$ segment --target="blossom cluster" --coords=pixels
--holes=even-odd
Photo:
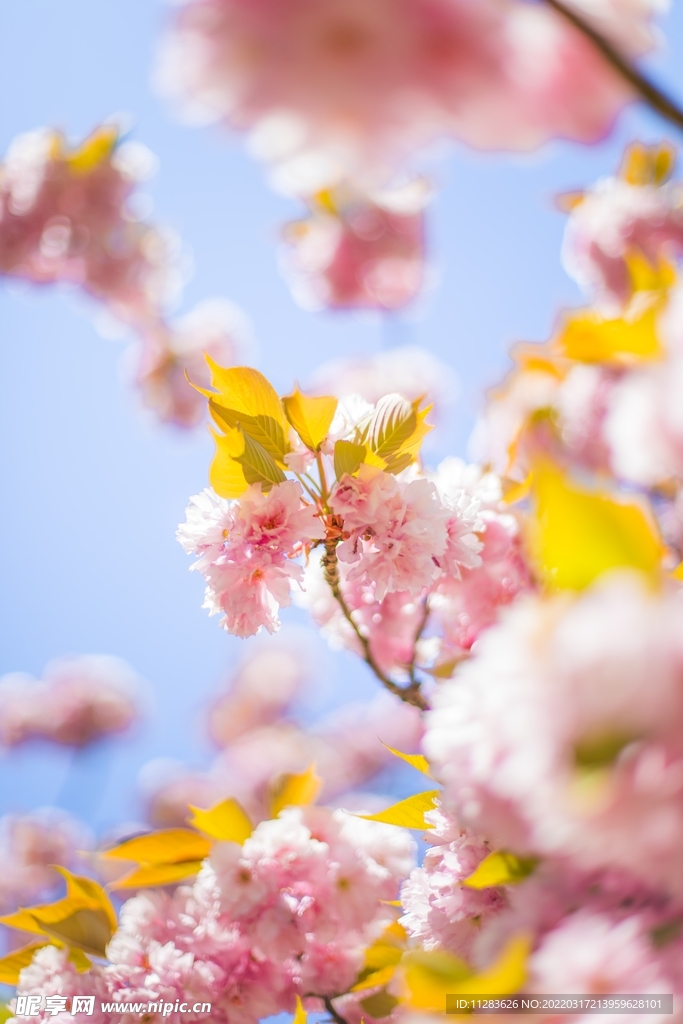
[[[179,293],[183,278],[177,240],[169,230],[160,228],[145,220],[143,197],[135,188],[153,173],[156,159],[141,143],[120,139],[118,127],[114,123],[101,125],[79,148],[71,149],[60,134],[46,128],[24,133],[12,141],[0,170],[0,274],[36,284],[59,283],[79,288],[103,305],[110,318],[133,330],[137,337],[134,374],[146,405],[165,421],[191,427],[202,416],[203,406],[183,375],[186,369],[200,382],[207,381],[203,351],[225,361],[233,360],[246,339],[242,315],[228,302],[207,301],[176,323],[168,321],[167,310]]]
[[[72,870],[82,866],[83,852],[92,846],[92,838],[87,828],[68,814],[55,808],[44,808],[29,814],[9,814],[0,818],[0,909],[2,913],[14,911],[20,906],[56,895],[61,880],[54,869],[56,863]]]
[[[492,391],[477,435],[482,454],[504,475],[509,501],[522,502],[526,550],[538,586],[521,594],[477,640],[470,659],[434,692],[423,745],[434,775],[443,785],[432,850],[403,888],[404,926],[417,941],[485,965],[513,934],[531,936],[526,992],[683,993],[683,896],[679,853],[683,827],[683,593],[681,589],[681,469],[676,441],[680,402],[675,402],[681,313],[677,266],[681,253],[679,187],[672,181],[673,155],[668,146],[629,148],[619,175],[572,199],[564,250],[567,267],[588,290],[593,306],[564,314],[549,344],[517,348],[517,365],[503,387]]]
[[[528,150],[555,136],[593,142],[602,135],[633,92],[570,21],[545,5],[509,0],[383,0],[372,5],[346,0],[293,0],[253,4],[245,0],[185,0],[168,33],[157,76],[160,89],[177,101],[188,119],[205,122],[220,121],[249,132],[252,150],[269,163],[277,186],[307,196],[350,179],[368,188],[383,183],[417,150],[439,138],[456,138],[480,148]],[[659,5],[652,1],[569,0],[568,6],[631,58],[647,51],[656,42],[650,18]]]
[[[100,738],[127,731],[140,716],[141,680],[127,662],[112,656],[91,655],[56,660],[48,664],[39,680],[21,672],[9,673],[0,679],[0,745],[13,748],[35,738],[71,747],[83,747]]]
[[[96,995],[95,1018],[65,1010],[63,1019],[114,1021],[122,1015],[102,1010],[102,1003],[127,1003],[138,1000],[176,1003],[193,993],[192,1002],[204,1002],[212,1008],[191,1018],[246,1024],[284,1010],[294,1011],[296,997],[334,998],[351,987],[363,963],[364,951],[396,917],[388,902],[395,899],[400,881],[414,864],[414,845],[407,832],[320,807],[289,807],[275,819],[260,823],[243,843],[216,841],[194,884],[169,891],[142,891],[127,900],[121,908],[117,929],[107,943],[105,960],[80,973],[69,959],[68,951],[49,944],[38,950],[20,976],[18,994],[66,995],[69,1003],[76,994]],[[173,1024],[182,1018],[176,1011],[166,1018]]]
[[[177,536],[187,551],[199,556],[193,567],[201,572],[207,583],[205,606],[212,614],[223,613],[222,626],[239,637],[252,635],[264,626],[271,633],[279,627],[277,609],[290,603],[292,582],[300,586],[296,601],[308,608],[333,645],[351,647],[387,674],[410,679],[417,666],[444,674],[469,651],[480,632],[496,620],[500,608],[533,583],[521,548],[518,518],[503,508],[501,482],[493,475],[455,459],[445,460],[434,474],[421,468],[416,461],[422,439],[429,429],[418,399],[412,403],[399,395],[385,395],[374,405],[354,395],[346,398],[287,396],[282,402],[268,390],[274,411],[288,409],[289,422],[279,414],[290,437],[279,452],[280,465],[297,478],[286,479],[281,469],[256,483],[242,485],[240,497],[229,500],[208,489],[193,498]],[[242,371],[214,368],[215,392],[206,392],[217,425],[241,421],[239,410],[222,411],[229,400],[220,391],[227,380],[228,394]],[[211,472],[218,485],[233,485],[223,466],[233,438],[217,436],[218,452]],[[325,408],[328,413],[314,440],[306,418]],[[262,435],[243,417],[240,428],[255,446]],[[249,371],[255,388],[268,384]]]

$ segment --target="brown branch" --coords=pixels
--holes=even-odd
[[[577,12],[566,6],[562,0],[544,0],[545,3],[571,24],[589,40],[605,59],[610,66],[636,91],[642,100],[663,117],[683,130],[683,110],[678,105],[642,73],[608,40]]]
[[[416,668],[417,645],[426,627],[429,617],[430,612],[429,603],[429,595],[424,599],[423,614],[413,640],[413,652],[411,660],[408,666],[409,677],[411,685],[415,686],[418,685],[415,674]]]
[[[364,636],[355,621],[342,593],[337,554],[337,539],[332,538],[324,541],[325,553],[322,558],[325,579],[344,616],[352,627],[362,647],[364,660],[385,688],[405,702],[424,710],[429,707],[422,693],[420,683],[414,678],[414,664],[410,684],[403,688],[388,677],[375,660],[368,638]]]
[[[335,1023],[336,1024],[347,1024],[345,1018],[337,1012],[333,1005],[331,997],[325,996],[322,1000],[327,1011],[330,1016]]]

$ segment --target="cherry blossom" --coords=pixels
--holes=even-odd
[[[681,604],[677,593],[660,597],[648,593],[638,579],[616,574],[580,598],[522,598],[479,640],[477,656],[438,692],[424,745],[446,787],[445,804],[457,811],[458,819],[497,844],[523,852],[567,855],[585,869],[614,865],[680,896],[681,886],[675,852],[683,822],[681,799],[683,770],[676,723],[682,704],[680,630]]]
[[[4,746],[13,747],[33,739],[42,739],[68,746],[82,747],[102,737],[126,731],[140,715],[139,701],[142,682],[129,665],[120,659],[110,656],[99,655],[60,659],[49,663],[39,681],[24,673],[11,673],[0,679],[0,741]]]
[[[369,308],[394,309],[409,303],[419,292],[424,276],[424,238],[423,209],[427,196],[426,190],[417,183],[392,192],[366,197],[340,188],[331,193],[322,193],[313,200],[311,214],[307,219],[289,224],[284,235],[287,245],[283,260],[283,268],[298,302],[305,308]]]
[[[193,567],[201,571],[207,582],[205,606],[212,614],[223,613],[222,625],[230,632],[243,637],[252,635],[264,626],[271,634],[279,628],[277,609],[290,603],[291,580],[301,581],[303,569],[287,557],[307,542],[324,537],[324,529],[311,506],[301,506],[302,488],[296,481],[285,481],[264,494],[260,485],[253,485],[238,502],[230,504],[209,491],[192,499],[186,524],[179,528],[178,538],[187,551],[201,555]]]
[[[619,109],[631,98],[630,91],[583,36],[552,10],[511,0],[402,0],[401,5],[385,2],[368,7],[360,2],[292,0],[286,4],[248,4],[240,0],[190,0],[179,10],[167,38],[157,75],[161,90],[179,101],[185,115],[194,121],[222,121],[251,133],[251,149],[274,165],[277,186],[308,195],[352,177],[367,183],[383,182],[408,155],[437,138],[451,136],[481,148],[532,149],[553,136],[593,142],[608,129]],[[653,44],[649,23],[653,4],[589,4],[588,16],[630,54],[640,54]]]

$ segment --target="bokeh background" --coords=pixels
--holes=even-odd
[[[0,0],[0,152],[16,134],[45,124],[60,128],[76,141],[112,113],[125,113],[133,134],[160,158],[159,174],[144,187],[154,201],[154,217],[180,233],[191,274],[179,313],[205,297],[222,296],[235,301],[250,317],[255,341],[250,359],[284,392],[329,359],[407,344],[419,344],[455,369],[459,390],[427,452],[433,462],[449,453],[464,455],[483,390],[503,375],[511,341],[545,339],[559,308],[578,301],[578,292],[562,270],[559,254],[565,218],[554,207],[554,195],[586,185],[615,168],[625,143],[637,137],[654,142],[673,131],[639,108],[628,110],[607,142],[591,148],[555,144],[530,157],[479,156],[455,147],[434,151],[426,162],[439,192],[429,214],[430,287],[414,307],[402,314],[310,313],[297,308],[277,267],[280,226],[301,212],[296,203],[269,190],[263,171],[244,150],[241,140],[214,129],[184,128],[151,89],[155,49],[169,9],[152,0]],[[158,426],[143,414],[121,376],[122,343],[98,336],[90,308],[70,290],[0,287],[0,564],[0,672],[39,673],[50,659],[67,654],[104,653],[124,657],[149,682],[146,716],[129,737],[101,743],[80,753],[36,743],[0,756],[0,812],[25,811],[51,803],[87,819],[98,834],[143,817],[139,772],[152,759],[177,759],[202,769],[213,757],[202,711],[245,654],[245,642],[226,636],[202,609],[202,581],[173,537],[190,495],[204,487],[213,445],[203,428],[189,434]],[[313,681],[298,711],[304,721],[349,700],[370,698],[378,685],[357,658],[329,652],[300,610],[285,611],[283,630],[307,648],[314,663]],[[648,62],[653,75],[680,98],[683,92],[683,9],[677,4],[664,23],[669,46]],[[414,782],[404,777],[385,781],[386,792]]]

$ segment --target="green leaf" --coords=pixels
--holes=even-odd
[[[338,405],[338,399],[330,396],[314,397],[304,395],[296,388],[292,395],[284,397],[282,401],[287,418],[296,431],[306,447],[313,451],[318,451],[322,442],[327,436]]]
[[[357,815],[366,820],[370,820],[413,829],[428,829],[433,827],[425,822],[424,816],[426,812],[434,808],[440,795],[440,790],[417,793],[373,815]]]
[[[505,850],[501,850],[492,853],[483,859],[472,874],[463,880],[461,884],[466,887],[476,889],[482,889],[504,885],[517,884],[530,875],[538,864],[537,858],[528,857],[524,858]]]
[[[334,467],[337,480],[341,480],[342,476],[345,474],[352,476],[357,473],[366,456],[367,449],[365,444],[356,444],[352,442],[344,440],[339,440],[335,443],[334,450]]]

